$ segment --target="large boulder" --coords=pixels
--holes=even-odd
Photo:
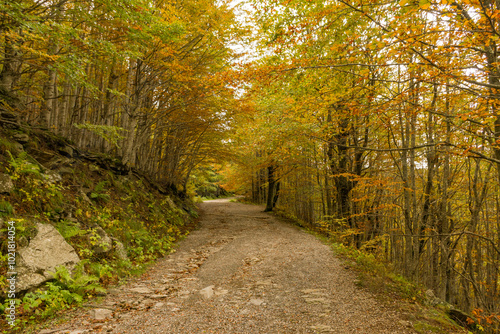
[[[13,190],[14,186],[12,180],[8,174],[0,173],[0,193],[9,193]]]
[[[22,291],[31,289],[39,286],[53,277],[49,272],[55,272],[55,268],[59,266],[65,266],[70,272],[80,260],[74,248],[68,244],[58,231],[52,225],[37,223],[37,235],[29,242],[28,247],[20,248],[18,252],[17,265],[18,278],[16,286],[17,291]]]

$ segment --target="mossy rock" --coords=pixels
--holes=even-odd
[[[428,323],[419,321],[413,324],[413,328],[419,333],[423,333],[421,334],[428,333],[448,333],[436,326],[432,325]]]

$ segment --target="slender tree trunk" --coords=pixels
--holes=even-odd
[[[268,189],[266,205],[265,212],[268,212],[273,210],[275,202],[274,199],[276,193],[276,176],[275,178],[276,166],[272,164],[271,165],[267,167],[268,185]]]
[[[2,70],[0,73],[0,93],[13,97],[15,96],[13,89],[13,84],[15,80],[15,77],[19,75],[17,72],[18,68],[17,64],[18,62],[18,53],[14,45],[17,41],[10,37],[6,36],[4,39],[4,55],[2,63]]]

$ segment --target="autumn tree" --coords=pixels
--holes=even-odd
[[[322,230],[341,241],[391,260],[402,273],[434,290],[441,298],[477,315],[493,329],[499,304],[498,241],[499,220],[498,97],[497,48],[499,7],[492,1],[391,2],[311,1],[269,1],[253,1],[260,30],[262,55],[251,71],[252,83],[247,96],[260,101],[287,101],[286,108],[274,109],[272,118],[262,121],[270,108],[258,108],[251,122],[256,134],[268,128],[279,128],[280,132],[268,133],[275,140],[289,129],[297,135],[288,149],[302,158],[295,160],[284,159],[288,153],[273,150],[273,161],[280,161],[281,186],[278,207]],[[244,143],[253,148],[242,161],[268,150],[267,142],[256,136],[247,136]]]
[[[144,0],[122,1],[94,0],[85,1],[23,0],[14,2],[6,1],[2,7],[1,37],[0,82],[4,102],[17,109],[17,115],[32,124],[36,123],[70,138],[81,148],[109,153],[122,159],[127,166],[141,170],[174,191],[185,192],[190,171],[208,156],[210,151],[221,150],[225,118],[234,113],[232,84],[224,73],[235,57],[228,45],[243,34],[228,3],[208,0],[178,1],[154,1]]]

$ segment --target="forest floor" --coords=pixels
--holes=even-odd
[[[108,295],[98,303],[71,311],[66,315],[67,319],[39,332],[43,334],[54,333],[179,333],[260,333],[416,333],[406,313],[400,310],[400,300],[380,299],[374,294],[358,286],[356,273],[334,255],[330,247],[299,228],[263,211],[263,207],[231,202],[225,199],[208,201],[200,205],[201,217],[198,228],[179,244],[176,252],[160,260],[143,275],[130,280],[125,284],[109,291]],[[96,321],[100,316],[109,318]]]

